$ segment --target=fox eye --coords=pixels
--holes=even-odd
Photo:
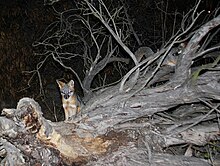
[[[69,95],[74,92],[72,91],[67,91],[69,92],[61,91],[61,95],[67,95],[67,94]]]

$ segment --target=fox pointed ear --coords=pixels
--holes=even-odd
[[[68,84],[71,88],[74,88],[74,81],[72,80],[70,80]]]
[[[58,83],[59,88],[64,88],[62,87],[66,84],[64,82],[57,80],[56,79],[57,85]]]

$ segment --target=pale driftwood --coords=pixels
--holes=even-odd
[[[146,151],[147,150],[142,149],[138,149],[134,147],[130,147],[129,149],[126,147],[121,147],[118,151],[104,157],[102,157],[97,161],[91,162],[86,165],[90,166],[94,166],[107,165],[112,166],[117,165],[136,166],[186,166],[190,165],[197,166],[210,166],[207,162],[199,160],[200,159],[181,156],[176,156],[165,154],[153,154],[149,160],[149,156]],[[115,163],[113,164],[108,164],[110,163]]]
[[[10,127],[2,127],[2,135],[8,139],[16,137],[14,135],[10,134],[9,130],[14,133],[19,131],[19,135],[13,143],[13,145],[5,139],[1,139],[1,156],[6,158],[0,162],[1,164],[8,163],[12,163],[15,165],[29,164],[34,162],[33,158],[41,164],[51,165],[65,162],[67,164],[73,163],[83,165],[107,165],[110,163],[114,163],[111,165],[120,165],[125,162],[129,165],[179,165],[179,161],[183,165],[191,164],[210,165],[206,162],[195,158],[154,153],[150,150],[157,145],[155,144],[162,144],[165,139],[158,134],[159,130],[151,131],[150,124],[140,125],[127,125],[119,127],[113,131],[110,132],[106,135],[95,136],[95,132],[89,126],[85,126],[90,122],[85,120],[83,123],[66,123],[62,122],[54,123],[43,118],[40,107],[33,99],[28,98],[24,98],[19,101],[17,108],[12,111],[10,109],[4,110],[4,114],[8,117],[9,113],[12,119],[16,117],[14,121],[3,117],[0,120],[2,126],[6,126],[10,125]],[[136,129],[142,130],[142,134],[145,133],[142,137],[138,137]],[[62,157],[62,162],[59,158],[59,152]],[[17,127],[11,124],[17,123]],[[26,140],[30,144],[25,144]],[[48,148],[49,147],[54,148],[55,150]],[[136,139],[140,140],[137,143]],[[125,130],[129,130],[126,133]]]
[[[15,165],[24,165],[25,163],[24,155],[21,152],[21,150],[11,143],[6,140],[7,139],[0,138],[0,156],[3,157],[4,157],[0,164],[3,165],[10,165],[8,166]]]
[[[18,133],[30,134],[30,137],[28,141],[36,141],[31,135],[36,134],[38,139],[42,141],[45,144],[58,150],[66,163],[83,163],[92,158],[99,158],[99,156],[116,149],[119,154],[121,146],[123,150],[129,151],[139,140],[139,147],[137,144],[137,155],[139,148],[144,149],[145,153],[149,153],[147,157],[150,153],[146,145],[147,144],[152,149],[160,147],[165,147],[171,145],[185,143],[191,143],[201,145],[200,140],[204,144],[211,139],[217,139],[217,132],[214,134],[217,128],[213,129],[212,136],[205,140],[204,134],[209,135],[210,131],[203,130],[203,134],[199,134],[194,138],[187,136],[187,131],[181,131],[182,139],[177,135],[171,135],[168,133],[164,133],[150,121],[146,123],[146,119],[142,122],[135,122],[135,119],[137,119],[147,115],[152,115],[151,110],[160,112],[167,109],[184,101],[186,103],[197,102],[198,98],[199,90],[203,90],[204,97],[211,94],[210,90],[216,87],[220,87],[218,81],[220,77],[218,72],[210,71],[200,77],[197,81],[197,91],[193,92],[193,88],[189,88],[190,93],[184,92],[187,88],[184,86],[177,89],[166,89],[166,91],[162,93],[163,88],[162,87],[149,90],[147,95],[143,95],[144,91],[140,91],[140,95],[136,94],[136,98],[129,98],[125,104],[122,103],[109,105],[102,105],[106,102],[99,101],[100,105],[86,113],[84,112],[76,119],[80,120],[79,123],[66,123],[62,122],[56,123],[51,122],[43,118],[40,107],[33,99],[25,98],[21,99],[18,104],[17,109],[4,109],[3,112],[5,116],[12,119],[1,118],[1,126],[6,126],[1,128],[5,136],[10,137],[16,137]],[[178,99],[169,94],[182,92]],[[149,157],[145,160],[154,164],[158,162],[153,160]],[[161,95],[164,96],[164,101],[157,102]],[[149,108],[141,109],[145,104],[149,106]],[[170,159],[169,161],[173,163],[177,162]],[[97,164],[102,161],[100,157]],[[216,95],[212,95],[212,97],[218,96],[217,91]],[[180,157],[179,160],[185,160]],[[102,92],[99,96],[103,96]],[[133,121],[130,125],[129,121]],[[132,150],[129,154],[133,154]],[[130,159],[136,155],[132,155]],[[205,165],[197,161],[195,162]],[[204,85],[204,88],[199,87]],[[206,93],[205,89],[209,90]],[[209,83],[211,79],[212,84]],[[13,124],[20,124],[17,126]],[[113,135],[110,134],[112,130]],[[162,164],[167,162],[163,161]],[[166,103],[167,105],[161,104]],[[192,130],[191,128],[188,132]],[[45,156],[40,157],[45,158]]]

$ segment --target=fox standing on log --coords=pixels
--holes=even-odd
[[[80,112],[80,107],[81,103],[78,98],[75,92],[74,83],[73,79],[72,81],[71,79],[67,84],[61,81],[57,80],[56,80],[58,85],[60,89],[60,91],[62,98],[62,102],[64,110],[65,116],[65,121],[67,121],[75,116],[76,116],[76,114]]]

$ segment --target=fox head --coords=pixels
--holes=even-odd
[[[70,80],[67,84],[61,81],[57,80],[56,80],[58,85],[60,89],[60,92],[63,98],[67,100],[68,99],[72,96],[73,96],[75,92],[74,87],[74,81],[72,80]]]

